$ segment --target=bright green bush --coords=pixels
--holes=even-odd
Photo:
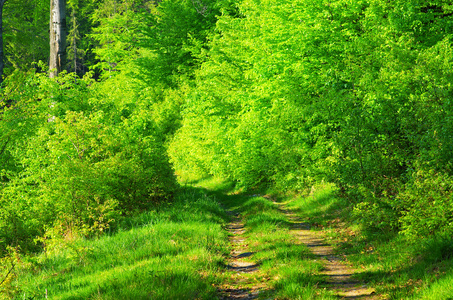
[[[379,231],[382,233],[387,233],[395,230],[399,228],[398,219],[398,212],[394,210],[388,205],[382,202],[380,202],[376,201],[365,202],[361,202],[355,205],[353,212],[353,217],[365,226],[365,230],[370,232],[374,232]]]
[[[449,175],[436,172],[432,170],[425,171],[421,170],[417,172],[416,176],[408,185],[407,189],[399,195],[403,215],[401,218],[402,233],[412,238],[435,236],[451,237],[453,233],[453,178]]]
[[[21,244],[25,250],[33,248],[33,239],[44,234],[45,230],[57,225],[63,228],[60,232],[75,230],[86,236],[97,235],[109,228],[123,214],[128,214],[148,208],[158,202],[169,200],[176,188],[176,181],[163,144],[163,137],[153,122],[151,113],[143,108],[143,103],[131,104],[136,100],[130,90],[126,90],[121,96],[130,98],[121,102],[115,103],[115,99],[101,98],[106,94],[101,90],[111,85],[96,84],[88,79],[78,79],[75,83],[73,75],[62,74],[56,82],[43,77],[36,83],[39,88],[37,94],[43,98],[35,111],[34,130],[22,134],[26,141],[8,149],[21,166],[20,172],[12,174],[4,184],[0,196],[1,207],[0,214],[0,245],[2,249],[10,244]]]

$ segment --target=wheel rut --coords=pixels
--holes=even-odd
[[[296,237],[298,241],[306,245],[316,257],[316,259],[322,261],[324,268],[319,275],[325,275],[326,281],[319,284],[329,290],[333,291],[335,295],[342,299],[379,299],[375,292],[374,288],[368,287],[365,283],[355,279],[353,277],[358,271],[355,269],[342,258],[336,255],[333,246],[325,242],[324,236],[323,232],[311,230],[311,225],[303,220],[292,211],[284,208],[280,203],[275,203],[281,206],[281,211],[287,216],[290,223],[290,230]]]
[[[232,299],[257,299],[261,288],[262,287],[253,283],[250,275],[259,271],[259,263],[253,262],[253,252],[248,251],[248,246],[246,238],[244,237],[245,229],[242,219],[239,213],[234,211],[229,212],[233,218],[226,228],[230,235],[229,239],[232,247],[232,250],[227,260],[227,269],[233,272],[230,283],[221,287],[219,292],[221,300]]]
[[[325,232],[312,230],[311,224],[305,221],[292,210],[286,208],[284,204],[275,202],[268,195],[262,197],[274,202],[278,206],[278,210],[287,217],[289,225],[289,231],[295,238],[298,244],[308,247],[316,260],[322,262],[323,268],[317,275],[322,275],[323,279],[317,283],[318,288],[330,291],[340,299],[367,299],[374,300],[381,299],[376,293],[374,288],[368,286],[365,282],[355,279],[354,275],[358,273],[341,254],[336,254],[333,246],[325,241]],[[229,233],[229,239],[232,249],[227,259],[225,277],[225,283],[218,288],[220,299],[258,299],[269,292],[269,287],[260,270],[260,264],[254,260],[254,252],[250,251],[246,235],[246,229],[240,213],[236,211],[230,211],[231,221],[225,228]]]

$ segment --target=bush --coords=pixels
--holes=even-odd
[[[361,222],[365,226],[368,231],[374,231],[379,230],[383,232],[393,231],[398,228],[398,220],[396,212],[389,207],[377,202],[369,202],[365,201],[357,204],[354,208],[353,212],[353,216]]]
[[[404,192],[399,195],[402,205],[405,209],[402,213],[403,215],[400,220],[402,228],[402,233],[412,238],[431,236],[433,235],[440,236],[453,236],[453,178],[447,174],[437,172],[433,170],[419,170],[416,174],[412,182],[408,183],[407,188]]]
[[[64,234],[71,231],[76,231],[85,236],[98,235],[115,223],[119,216],[148,208],[156,202],[169,200],[176,188],[176,181],[163,144],[163,138],[157,129],[148,111],[129,105],[133,98],[118,104],[106,100],[100,101],[84,80],[74,83],[63,76],[59,79],[65,88],[43,79],[40,92],[44,99],[39,105],[36,127],[33,132],[28,132],[23,146],[12,148],[15,158],[22,166],[21,171],[10,175],[0,192],[0,251],[8,245],[22,245],[24,250],[30,250],[36,247],[32,241],[57,225],[64,229],[55,231]]]

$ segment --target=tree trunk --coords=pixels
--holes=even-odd
[[[77,74],[77,34],[77,25],[76,18],[75,9],[73,9],[72,14],[72,24],[74,32],[73,35],[73,42],[72,40],[73,48],[73,55],[74,55],[73,59],[74,69],[74,73]]]
[[[0,3],[0,85],[2,84],[3,80],[4,59],[3,42],[3,21],[2,17],[3,13],[3,7],[6,0],[1,0]]]
[[[66,35],[67,37],[66,18],[65,16],[66,12],[66,0],[50,0],[50,55],[49,68],[50,72],[49,76],[52,78],[57,76],[59,72],[61,72],[65,64],[66,54]]]

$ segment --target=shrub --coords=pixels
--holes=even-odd
[[[370,231],[374,231],[378,230],[384,232],[394,231],[394,230],[398,229],[398,212],[394,209],[385,203],[377,199],[369,199],[372,201],[364,201],[359,203],[354,206],[353,212],[353,216],[361,223],[365,226],[366,230]]]
[[[407,188],[404,192],[399,195],[402,205],[405,209],[401,218],[402,233],[412,238],[434,235],[439,236],[453,236],[453,179],[450,175],[432,170],[419,170],[416,174],[412,182],[408,183]]]
[[[28,133],[22,146],[13,149],[15,158],[21,165],[21,171],[10,175],[0,194],[0,251],[8,245],[22,245],[24,251],[34,248],[33,241],[36,236],[41,236],[55,225],[63,224],[66,229],[54,232],[78,231],[85,236],[98,235],[110,227],[121,214],[128,214],[145,209],[159,201],[169,200],[176,188],[176,181],[163,144],[163,140],[148,111],[129,105],[133,99],[116,104],[106,100],[99,101],[83,79],[76,83],[65,81],[64,77],[59,80],[66,85],[64,89],[45,80],[41,85],[41,94],[45,100],[40,103],[34,131]]]

